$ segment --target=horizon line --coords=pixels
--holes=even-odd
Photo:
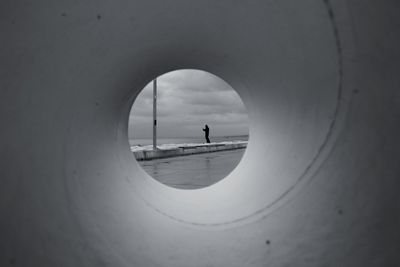
[[[157,137],[157,139],[169,139],[186,138],[204,138],[204,136],[180,136],[170,137],[166,137],[162,136],[164,137]],[[237,134],[233,135],[221,135],[209,136],[212,137],[230,137],[245,136],[249,136],[249,134]],[[129,137],[129,140],[138,139],[152,139],[152,137]]]

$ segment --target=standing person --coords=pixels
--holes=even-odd
[[[205,133],[205,138],[207,143],[210,143],[209,134],[209,128],[207,124],[206,124],[204,129],[202,129]]]

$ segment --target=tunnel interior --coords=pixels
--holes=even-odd
[[[1,266],[239,266],[395,266],[400,264],[398,253],[400,235],[398,230],[400,198],[398,194],[400,117],[399,71],[399,4],[395,1],[253,1],[244,3],[239,1],[86,1],[80,2],[43,0],[33,3],[5,0],[0,5],[0,23],[2,39],[0,46],[0,116],[3,126],[0,143],[0,200]],[[147,82],[162,74],[177,69],[201,69],[216,74],[238,91],[248,111],[250,141],[241,162],[228,177],[209,187],[189,192],[168,187],[150,179],[135,161],[128,146],[127,121],[133,101]]]

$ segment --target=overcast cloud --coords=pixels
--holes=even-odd
[[[248,117],[244,106],[238,94],[225,82],[219,78],[206,72],[195,70],[179,70],[162,75],[157,80],[157,121],[158,125],[157,129],[159,138],[192,137],[203,136],[202,128],[204,124],[208,124],[210,128],[210,136],[221,136],[244,135],[248,134]],[[152,138],[152,98],[153,92],[152,83],[149,83],[139,95],[135,101],[130,114],[129,123],[129,138]]]

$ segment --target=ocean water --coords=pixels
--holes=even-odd
[[[218,152],[197,154],[181,157],[177,157],[158,159],[147,161],[140,161],[138,162],[149,175],[161,183],[171,187],[182,189],[196,189],[206,187],[216,183],[231,173],[239,163],[245,150],[243,149],[238,149],[236,150],[231,150]]]
[[[206,142],[204,137],[185,137],[181,138],[158,138],[157,141],[157,145],[174,144],[188,144],[197,143],[201,144]],[[248,135],[241,135],[237,136],[210,136],[210,141],[213,142],[240,141],[248,141],[249,137]],[[152,139],[143,139],[135,138],[129,140],[130,146],[145,146],[152,145]]]

